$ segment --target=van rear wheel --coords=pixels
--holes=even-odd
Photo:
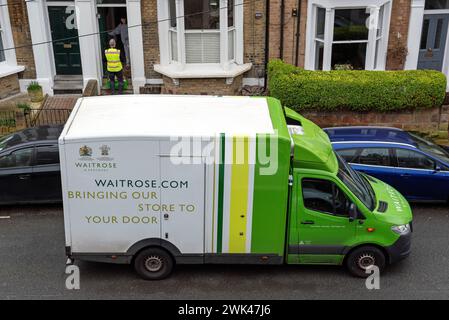
[[[386,259],[385,255],[379,248],[372,246],[363,246],[356,249],[350,252],[346,260],[346,265],[351,274],[357,277],[365,278],[372,274],[372,272],[366,272],[372,267],[376,265],[381,273],[384,269],[386,264]]]
[[[146,280],[160,280],[165,278],[169,276],[173,270],[174,264],[173,259],[169,253],[162,249],[156,248],[149,248],[145,249],[138,253],[134,260],[134,266],[135,270],[140,277]]]

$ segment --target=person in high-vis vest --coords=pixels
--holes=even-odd
[[[120,50],[116,49],[116,43],[114,39],[109,40],[109,49],[105,50],[105,55],[107,63],[107,70],[109,74],[109,78],[111,87],[111,93],[115,95],[115,79],[117,76],[118,84],[118,88],[119,94],[122,94],[123,84],[123,68],[121,59],[120,54]]]

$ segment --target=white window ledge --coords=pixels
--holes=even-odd
[[[14,66],[6,64],[0,64],[0,78],[1,78],[17,73],[21,72],[25,70],[25,66],[20,66],[14,65]]]
[[[234,78],[250,70],[253,65],[250,63],[239,65],[232,63],[226,70],[219,64],[187,64],[183,67],[175,64],[163,65],[158,64],[153,66],[155,71],[173,79],[200,78]]]

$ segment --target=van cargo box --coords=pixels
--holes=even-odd
[[[291,143],[282,108],[278,100],[270,98],[191,96],[134,95],[83,98],[79,99],[59,139],[63,190],[66,245],[71,256],[91,260],[129,263],[135,253],[151,244],[156,244],[168,249],[178,263],[233,263],[283,263],[286,237],[288,186]]]

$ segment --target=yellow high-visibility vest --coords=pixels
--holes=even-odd
[[[120,60],[120,50],[114,48],[110,48],[110,49],[105,50],[105,54],[107,62],[107,70],[110,72],[118,72],[122,70],[122,64]]]

